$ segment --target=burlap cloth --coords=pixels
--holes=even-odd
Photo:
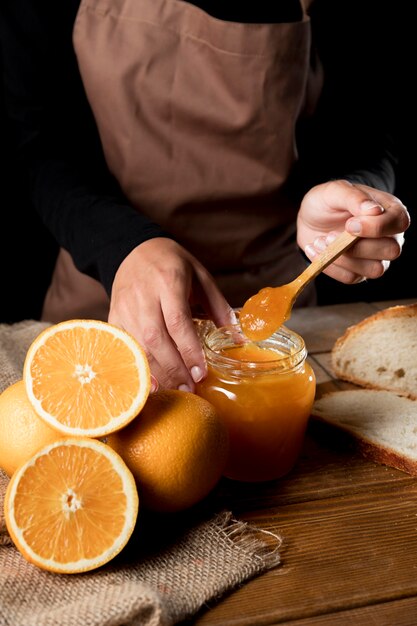
[[[5,528],[3,510],[3,498],[8,479],[0,470],[0,626],[155,626],[175,624],[196,614],[203,605],[214,603],[221,595],[254,576],[278,564],[280,541],[278,537],[234,519],[229,511],[217,511],[213,503],[193,512],[187,512],[174,516],[153,516],[140,511],[137,527],[129,543],[118,557],[100,569],[80,575],[62,575],[46,572],[28,563],[13,546]],[[27,349],[34,338],[46,325],[39,322],[26,321],[11,325],[0,325],[0,392],[22,377],[22,366]]]

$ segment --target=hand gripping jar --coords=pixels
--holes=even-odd
[[[308,419],[314,401],[316,385],[314,372],[306,360],[307,354],[304,338],[283,326],[265,341],[253,342],[244,337],[239,325],[217,328],[211,322],[200,322],[199,331],[208,366],[208,376],[197,385],[196,393],[210,401],[216,408],[229,429],[230,441],[230,456],[224,475],[231,479],[250,482],[265,481],[280,478],[292,469],[301,451]]]

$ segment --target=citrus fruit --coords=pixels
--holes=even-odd
[[[134,528],[138,512],[138,497],[134,478],[119,455],[100,441],[84,437],[59,440],[41,449],[13,474],[6,491],[4,509],[6,525],[14,544],[27,560],[45,570],[69,574],[91,570],[108,562],[125,546]]]
[[[46,424],[35,412],[27,397],[23,379],[6,388],[0,395],[0,468],[11,476],[17,468],[27,460],[40,448],[62,437],[60,433]]]
[[[149,366],[145,352],[132,336],[125,331],[106,322],[91,320],[69,320],[47,328],[36,337],[27,351],[23,372],[23,378],[29,400],[38,415],[54,428],[67,435],[99,437],[123,427],[139,413],[149,394],[151,381]]]
[[[203,499],[214,487],[220,478],[226,463],[228,454],[228,434],[226,428],[211,403],[190,392],[175,390],[162,390],[150,395],[143,409],[136,419],[123,429],[106,437],[107,443],[122,456],[136,479],[139,493],[143,506],[154,511],[173,512],[188,508]]]

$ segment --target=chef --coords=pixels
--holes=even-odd
[[[335,279],[349,284],[380,276],[400,253],[409,220],[407,209],[392,193],[395,185],[395,152],[381,120],[385,112],[380,101],[370,107],[371,93],[362,92],[367,63],[356,84],[349,81],[349,68],[355,67],[355,58],[343,58],[343,28],[334,15],[323,24],[322,13],[329,4],[319,0],[260,0],[244,9],[238,1],[133,0],[4,0],[1,8],[6,106],[14,132],[17,157],[37,210],[61,247],[45,301],[42,318],[52,322],[78,317],[105,319],[130,331],[146,349],[152,371],[161,386],[190,390],[206,375],[206,365],[191,316],[202,312],[221,326],[234,320],[234,309],[261,288],[290,282],[343,229],[360,236],[359,242],[325,271]],[[313,286],[303,292],[296,304],[307,305],[316,302]],[[355,42],[361,55],[359,32]],[[334,19],[330,33],[324,27]]]

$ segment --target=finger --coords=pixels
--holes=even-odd
[[[187,383],[190,391],[194,391],[194,384],[199,382],[208,374],[203,349],[192,316],[189,304],[193,271],[190,272],[177,272],[171,278],[170,289],[161,290],[161,310],[167,331],[189,374]]]
[[[370,264],[370,265],[359,264],[358,266],[352,265],[340,265],[332,264],[325,269],[323,273],[332,278],[344,284],[355,284],[370,279],[375,279],[381,277],[389,267],[390,263],[389,261],[369,261],[365,263]]]
[[[189,294],[181,293],[177,291],[174,298],[171,293],[169,298],[161,298],[161,304],[163,315],[168,332],[178,351],[194,383],[200,382],[207,375],[207,368],[201,343],[191,315],[190,309],[183,304]]]
[[[150,299],[146,303],[142,302],[140,309],[140,316],[134,316],[130,313],[111,312],[112,323],[119,325],[129,331],[138,341],[146,353],[152,375],[156,378],[161,388],[181,388],[188,391],[193,389],[193,381],[183,361],[166,328],[159,303],[152,307]]]
[[[236,315],[234,311],[222,294],[216,285],[212,276],[201,266],[195,266],[196,279],[193,289],[198,300],[215,324],[219,327],[237,323]]]
[[[365,186],[354,184],[346,180],[336,180],[328,183],[324,190],[324,200],[328,209],[333,211],[334,209],[345,210],[352,215],[378,216],[384,212],[384,208],[376,194]]]
[[[324,199],[328,210],[331,214],[336,209],[347,211],[346,231],[362,237],[371,237],[376,238],[393,235],[404,232],[410,226],[410,216],[405,206],[399,199],[392,195],[360,184],[353,184],[345,180],[336,180],[327,184],[324,190]],[[349,218],[349,213],[354,216]]]
[[[361,276],[367,279],[376,279],[381,277],[389,267],[391,261],[385,260],[375,260],[353,259],[347,256],[343,259],[340,258],[339,263],[336,263],[335,267],[335,271],[339,270],[339,272],[354,274],[357,276]],[[343,282],[347,282],[346,277]],[[349,282],[351,282],[350,278]]]
[[[352,284],[358,282],[358,279],[375,279],[381,277],[389,267],[391,261],[385,260],[360,260],[352,259],[345,255],[343,255],[336,261],[330,265],[323,271],[326,275],[346,284]]]
[[[372,238],[359,239],[357,243],[346,253],[346,256],[357,259],[380,260],[380,261],[385,260],[392,261],[396,259],[400,256],[404,240],[404,236],[399,236],[387,237],[383,237],[379,239],[370,239]]]
[[[159,383],[156,377],[152,374],[151,375],[151,393],[154,393],[158,391],[159,387]]]
[[[153,372],[162,388],[176,388],[188,391],[193,391],[194,384],[188,369],[185,364],[183,358],[165,325],[165,321],[162,314],[159,320],[147,318],[142,318],[142,333],[144,347],[149,359],[151,370]]]
[[[410,224],[410,218],[406,207],[398,200],[384,206],[380,215],[373,213],[369,213],[366,209],[366,203],[364,203],[364,207],[353,217],[347,220],[345,227],[348,232],[363,237],[378,238],[395,235],[406,231]]]
[[[359,259],[378,260],[394,260],[400,256],[405,237],[401,234],[390,237],[384,237],[377,240],[369,238],[360,238],[345,254],[346,256]],[[310,258],[313,258],[313,250],[318,254],[326,248],[341,234],[333,231],[326,236],[317,237],[310,246]]]
[[[376,279],[383,275],[389,266],[390,262],[388,259],[382,259],[372,258],[371,254],[369,259],[362,256],[354,256],[349,252],[341,256],[332,263],[328,268],[324,270],[325,274],[344,283],[350,284],[358,282],[358,278]],[[306,254],[311,261],[327,246],[325,237],[319,237],[314,240],[313,244],[306,246]],[[371,240],[364,240],[364,244],[369,241],[368,246],[372,249],[375,245],[375,241]],[[365,244],[363,247],[366,251]]]

